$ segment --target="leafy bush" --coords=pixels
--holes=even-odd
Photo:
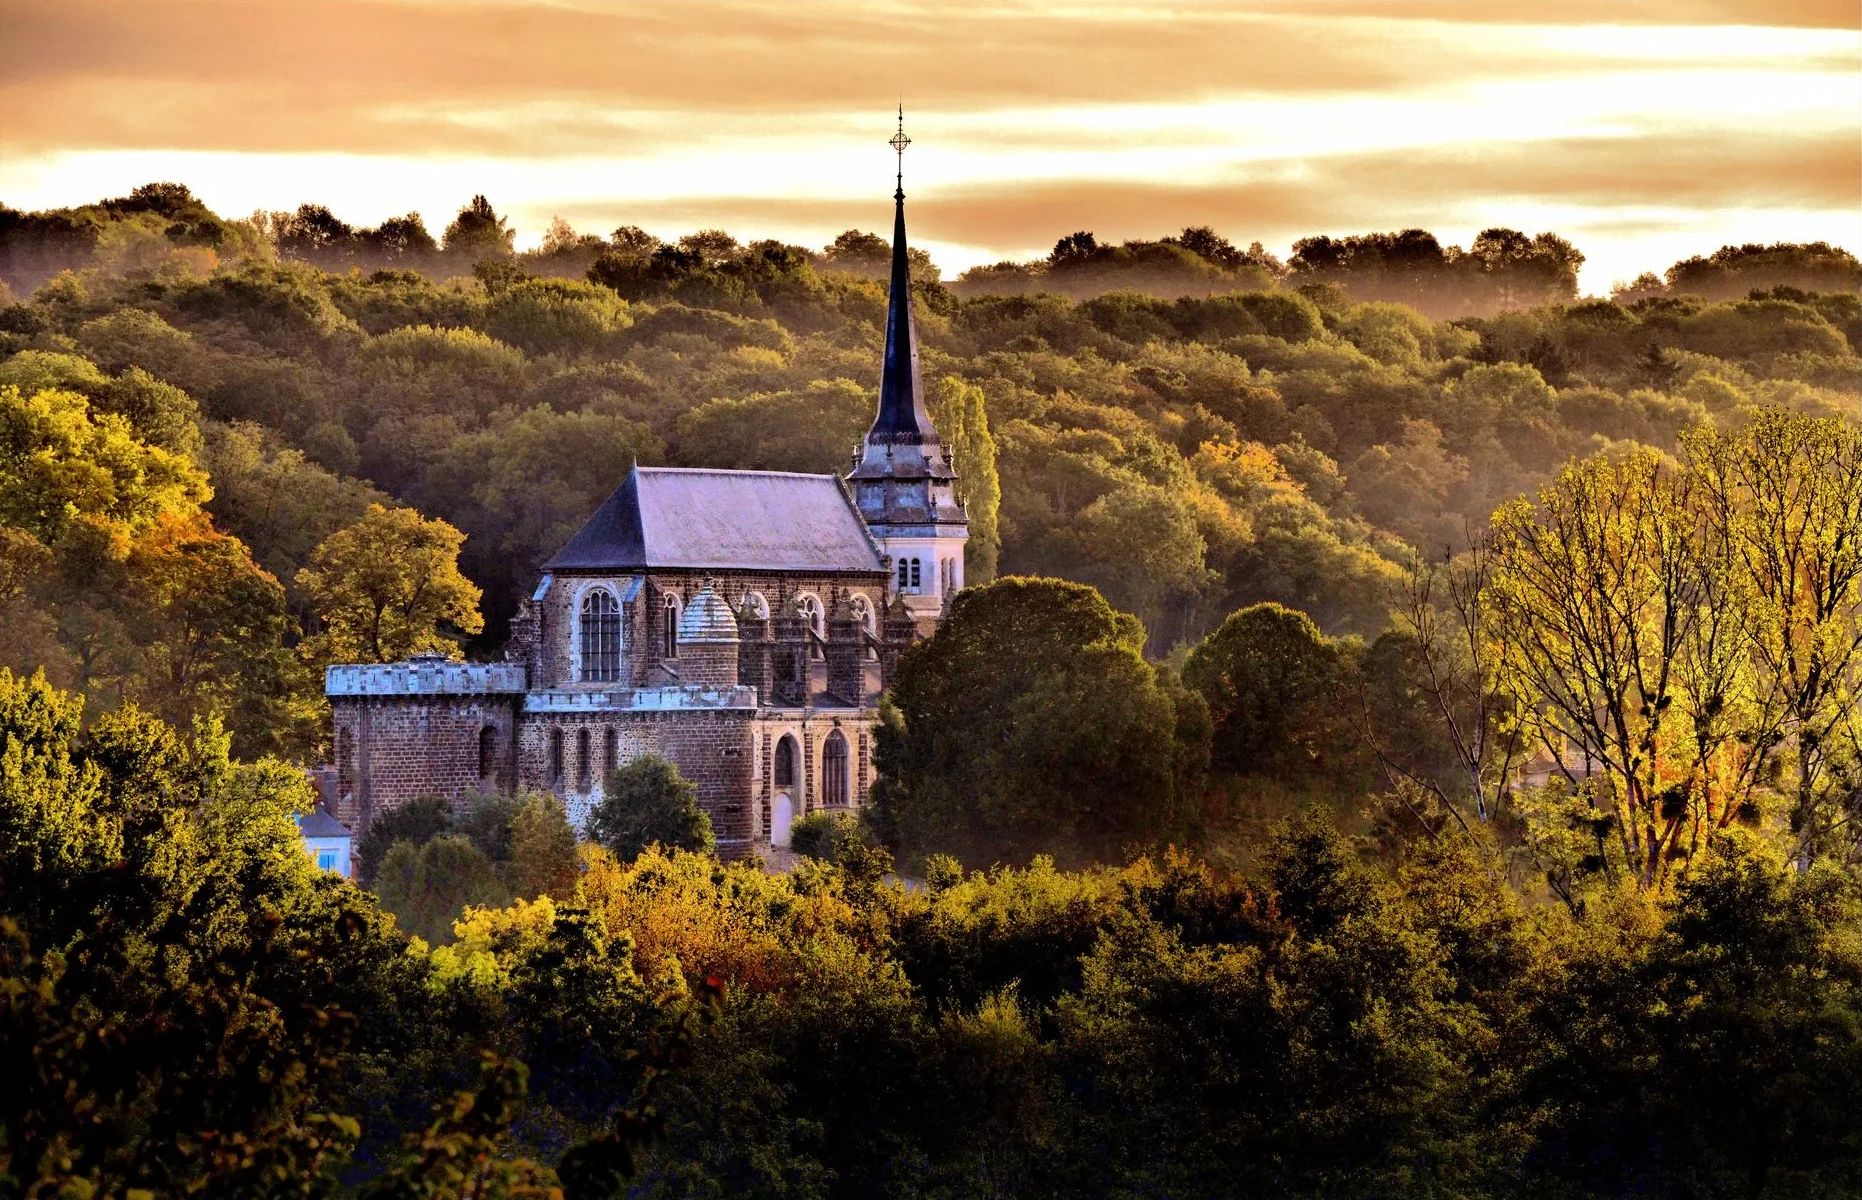
[[[791,826],[790,847],[795,853],[829,862],[837,860],[842,843],[850,840],[860,842],[865,840],[859,819],[855,814],[842,812],[816,812],[795,821]]]
[[[648,753],[608,773],[603,784],[603,799],[590,815],[587,827],[591,837],[625,861],[632,861],[651,845],[708,853],[715,849],[715,838],[708,815],[698,806],[695,787],[681,776],[675,764],[662,757]]]

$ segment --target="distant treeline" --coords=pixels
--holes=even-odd
[[[1299,238],[1284,262],[1255,242],[1243,251],[1207,226],[1160,238],[1102,245],[1090,230],[1063,235],[1047,258],[971,268],[950,285],[959,296],[1054,293],[1080,300],[1111,290],[1134,290],[1165,298],[1333,282],[1357,300],[1402,302],[1431,317],[1452,318],[1575,300],[1583,253],[1555,232],[1531,235],[1505,228],[1484,229],[1464,251],[1423,230]],[[0,204],[0,278],[25,291],[62,269],[80,269],[117,250],[111,228],[122,223],[160,232],[173,243],[239,252],[258,239],[282,256],[334,271],[404,269],[440,276],[469,273],[483,259],[511,256],[515,232],[483,196],[474,197],[436,239],[417,211],[369,227],[351,226],[322,205],[304,204],[294,212],[260,212],[243,221],[227,221],[210,212],[182,185],[162,183],[137,188],[129,196],[69,209],[22,213]],[[1779,285],[1820,292],[1862,289],[1862,264],[1848,251],[1820,243],[1730,246],[1676,263],[1661,276],[1648,272],[1616,290],[1619,300],[1683,294],[1721,301]],[[598,279],[627,295],[691,275],[743,252],[734,239],[714,229],[666,243],[634,226],[621,226],[606,238],[576,231],[558,217],[537,249],[517,256],[533,274],[580,278],[601,260]],[[815,268],[885,276],[889,245],[875,234],[850,229],[820,250],[767,241],[751,244],[749,255],[803,261]],[[920,252],[913,255],[918,280],[936,282],[937,268]]]

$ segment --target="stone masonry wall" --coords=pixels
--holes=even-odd
[[[601,777],[611,765],[620,765],[649,752],[669,758],[696,788],[699,803],[708,813],[720,843],[745,843],[751,838],[754,752],[751,739],[754,710],[744,709],[543,713],[526,714],[520,726],[517,774],[522,786],[561,795],[578,828],[600,798]],[[580,732],[587,731],[595,759],[586,788],[580,785],[577,755]],[[552,735],[561,732],[564,750],[564,768],[561,777],[552,777]],[[608,765],[603,752],[609,731],[614,732],[615,762]]]
[[[517,725],[518,696],[332,696],[337,762],[337,818],[359,834],[373,816],[402,805],[420,795],[437,794],[451,802],[472,791],[508,790],[516,779],[513,731]],[[492,775],[480,776],[480,737],[488,727],[496,740]]]
[[[797,778],[793,787],[782,789],[790,792],[795,819],[824,810],[819,793],[822,754],[829,732],[838,728],[848,743],[850,807],[857,810],[867,805],[874,776],[871,759],[872,731],[878,720],[875,709],[843,710],[800,709],[760,709],[755,720],[756,773],[754,783],[753,840],[768,842],[775,794],[774,769],[776,748],[784,736],[793,737],[797,750]]]

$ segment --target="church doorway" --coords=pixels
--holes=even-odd
[[[793,801],[787,793],[778,793],[773,800],[770,840],[772,846],[786,848],[790,843],[790,833],[793,820]]]

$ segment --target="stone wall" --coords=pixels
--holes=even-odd
[[[742,845],[751,839],[754,708],[599,709],[526,714],[520,726],[517,775],[523,787],[554,792],[562,797],[578,829],[601,798],[601,780],[606,771],[649,752],[670,759],[696,788],[699,804],[709,813],[720,844]],[[593,759],[586,783],[580,778],[579,748],[585,732]],[[559,778],[554,772],[552,744],[560,734],[563,748],[563,770]],[[605,748],[611,744],[615,750],[614,763],[608,763]]]
[[[870,708],[848,711],[797,708],[793,709],[764,709],[757,713],[754,732],[756,754],[752,838],[759,842],[768,842],[776,792],[775,773],[776,748],[783,737],[793,737],[797,746],[796,783],[783,789],[791,794],[796,819],[825,809],[820,792],[822,780],[822,754],[829,733],[838,729],[849,745],[849,807],[857,811],[868,803],[875,775],[872,764],[873,729],[877,722],[877,711]]]
[[[335,817],[359,832],[374,815],[396,808],[421,795],[436,794],[451,802],[472,791],[508,791],[516,781],[514,736],[522,695],[468,696],[331,696],[338,772]],[[481,736],[489,728],[494,749],[491,775],[480,775]]]

